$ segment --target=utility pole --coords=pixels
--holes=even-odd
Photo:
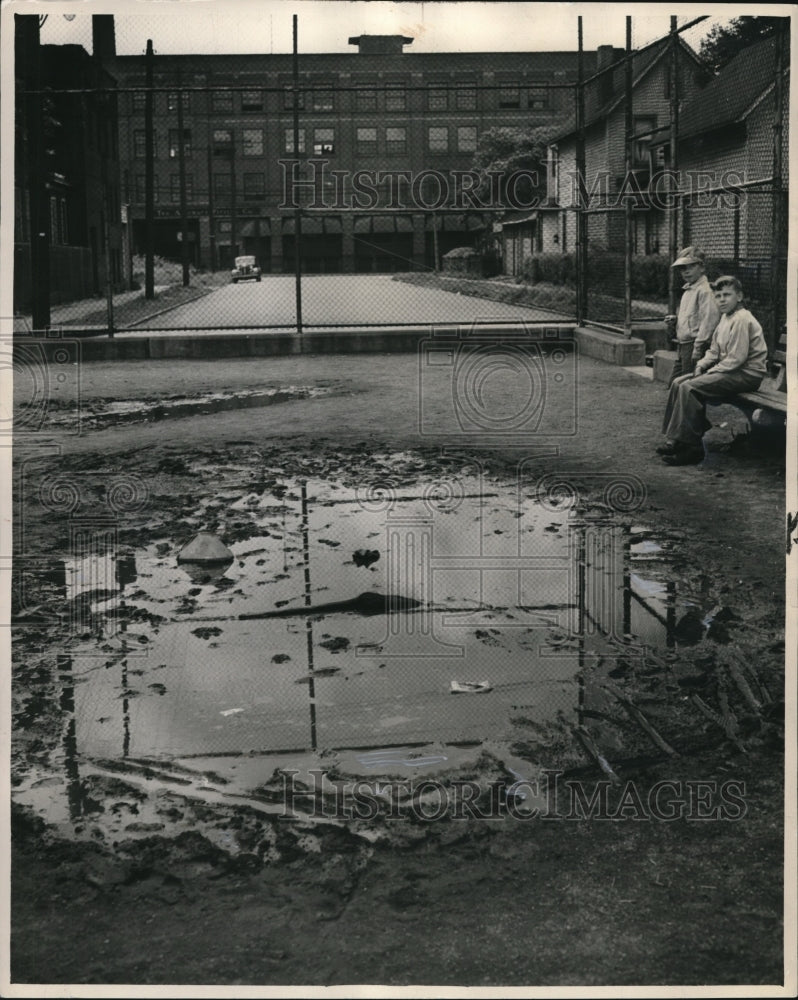
[[[153,49],[152,40],[147,40],[145,67],[145,237],[144,243],[145,259],[145,299],[154,299],[154,132],[153,109]]]

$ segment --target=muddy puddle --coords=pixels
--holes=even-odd
[[[112,532],[87,532],[74,556],[48,565],[47,580],[61,592],[69,637],[57,652],[61,736],[48,757],[20,768],[14,798],[71,834],[117,839],[210,822],[217,840],[225,836],[218,809],[246,807],[272,815],[281,808],[278,771],[424,775],[480,767],[528,777],[533,766],[512,756],[513,741],[551,725],[578,726],[587,712],[603,708],[604,700],[584,677],[589,658],[673,645],[685,620],[681,642],[712,625],[698,598],[677,592],[672,573],[673,541],[645,526],[632,526],[602,506],[579,508],[532,485],[501,482],[466,466],[456,477],[427,485],[409,477],[358,490],[329,478],[284,479],[251,491],[221,488],[199,504],[189,520],[197,532],[211,531],[232,556],[214,564],[180,561],[185,540],[153,536],[138,548],[118,545]]]
[[[56,427],[71,427],[77,424],[93,430],[109,427],[170,419],[266,406],[329,395],[337,391],[334,385],[316,385],[312,386],[293,386],[199,393],[187,396],[173,395],[150,400],[93,400],[90,407],[82,407],[75,401],[61,407],[51,407],[47,414],[47,424]]]

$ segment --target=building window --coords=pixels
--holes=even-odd
[[[180,199],[180,174],[170,174],[170,201],[173,203],[179,203]],[[191,201],[194,197],[193,184],[193,175],[185,174],[185,183],[186,197],[187,201]]]
[[[457,151],[462,153],[475,151],[477,147],[477,129],[473,126],[461,126],[457,128]]]
[[[528,108],[531,110],[545,110],[549,108],[548,91],[546,88],[538,87],[529,88],[528,95]]]
[[[136,129],[133,134],[134,142],[134,158],[145,158],[146,154],[146,130],[142,129]],[[155,135],[153,135],[153,143],[154,157],[157,157],[157,150],[155,140]]]
[[[334,153],[334,130],[330,128],[316,128],[314,131],[314,141],[313,148],[314,156],[330,155]]]
[[[170,111],[176,111],[178,102],[178,91],[167,93],[167,109]],[[190,110],[190,91],[181,91],[183,111]]]
[[[227,173],[213,175],[213,184],[214,196],[218,203],[229,203],[231,199],[232,187],[232,181],[231,174]]]
[[[250,156],[263,156],[263,129],[243,129],[243,154],[245,157]]]
[[[257,112],[263,110],[263,99],[261,90],[246,90],[241,93],[241,108],[242,112]]]
[[[145,175],[135,175],[135,199],[136,203],[144,203],[146,199],[146,180]],[[156,177],[154,184],[154,201],[156,204],[159,200],[159,192]]]
[[[218,129],[213,131],[213,142],[212,151],[214,157],[221,157],[232,158],[233,150],[233,135],[231,130],[223,129]]]
[[[375,89],[371,88],[358,88],[355,92],[355,106],[357,111],[377,111],[377,94]]]
[[[294,132],[293,128],[286,128],[284,131],[284,149],[286,153],[294,154]],[[301,128],[298,131],[298,138],[299,154],[305,154],[305,130]]]
[[[385,107],[386,111],[402,111],[406,110],[406,91],[404,87],[400,85],[387,85],[385,93]]]
[[[287,110],[293,110],[294,106],[294,98],[293,85],[285,85],[283,89],[283,107]],[[305,108],[305,94],[300,90],[298,94],[297,109],[300,110]]]
[[[142,91],[135,91],[132,95],[132,109],[134,113],[142,113],[145,111],[146,103],[146,92]]]
[[[245,173],[243,176],[243,196],[245,201],[263,200],[265,196],[265,181],[263,172],[257,173]]]
[[[220,234],[230,234],[232,231],[232,224],[230,220],[219,220],[218,222],[217,229]]]
[[[358,155],[367,156],[372,156],[377,154],[377,129],[373,127],[358,127],[356,131],[356,146]]]
[[[520,88],[517,86],[504,86],[499,89],[498,96],[498,106],[501,108],[520,108]]]
[[[231,91],[213,91],[211,97],[212,111],[216,113],[225,113],[233,111],[233,95]]]
[[[312,92],[312,111],[330,111],[334,110],[334,92],[330,89],[314,89]]]
[[[448,92],[445,87],[429,87],[427,94],[427,106],[429,111],[442,111],[448,109]]]
[[[443,153],[448,152],[448,126],[433,126],[428,128],[428,151],[435,153]]]
[[[169,158],[177,158],[179,155],[179,129],[169,129]],[[190,157],[192,153],[191,130],[187,129],[183,129],[183,152],[185,157]]]
[[[386,130],[386,153],[390,155],[403,154],[407,153],[407,131],[405,127],[388,127]]]
[[[476,110],[477,106],[477,96],[476,87],[469,85],[461,84],[457,86],[456,95],[456,106],[458,110]]]

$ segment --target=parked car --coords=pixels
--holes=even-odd
[[[261,268],[257,265],[255,257],[250,255],[236,257],[234,263],[234,268],[232,269],[231,276],[232,283],[236,283],[240,280],[246,280],[253,279],[259,282],[261,281]]]

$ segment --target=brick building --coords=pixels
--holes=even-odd
[[[295,199],[302,205],[302,254],[306,271],[404,270],[433,264],[435,247],[441,256],[454,247],[471,244],[487,222],[486,207],[462,189],[472,183],[460,173],[470,168],[480,133],[494,126],[554,125],[572,114],[577,53],[418,53],[407,51],[411,38],[362,35],[348,40],[358,50],[348,53],[299,55],[298,163],[294,154],[293,55],[154,55],[153,62],[155,165],[155,251],[176,258],[181,250],[178,100],[182,100],[184,165],[187,207],[186,234],[193,262],[204,267],[227,267],[235,253],[256,253],[264,271],[283,272],[293,269]],[[145,195],[145,55],[115,55],[112,29],[104,35],[102,59],[118,83],[122,198],[129,205],[134,252],[143,250]],[[586,72],[594,70],[596,53],[585,53]]]
[[[14,301],[16,311],[30,311],[32,295],[31,241],[39,234],[47,253],[51,303],[102,294],[109,270],[112,286],[119,287],[123,274],[121,212],[115,82],[102,65],[79,45],[39,45],[38,17],[16,15],[15,48],[16,105],[15,126],[15,186],[14,195],[15,239]],[[38,213],[37,198],[42,203],[37,227],[32,217]],[[38,143],[41,153],[32,158],[31,147]]]

